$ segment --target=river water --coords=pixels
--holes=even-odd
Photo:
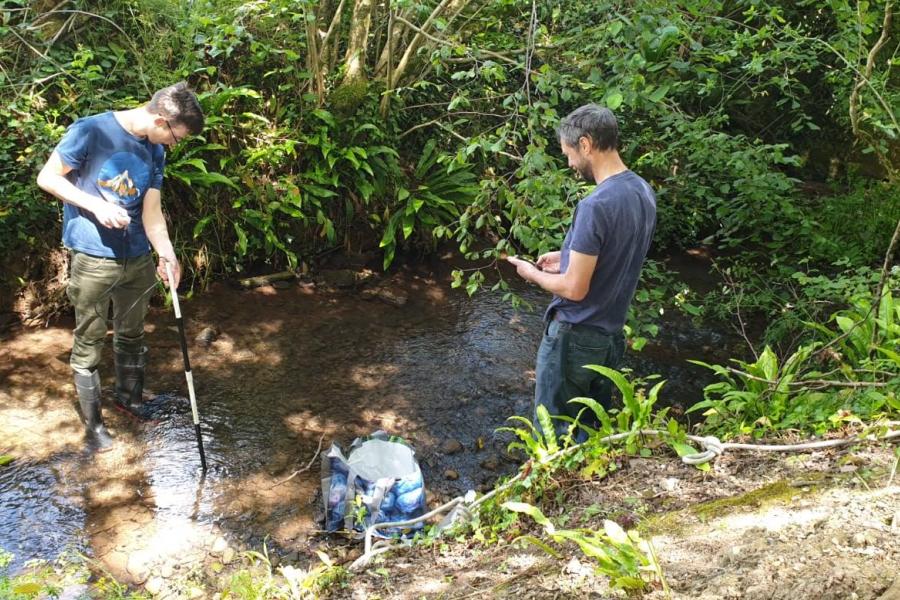
[[[13,572],[32,558],[52,559],[68,549],[85,553],[124,580],[140,581],[156,560],[198,560],[219,536],[237,548],[258,548],[264,541],[273,553],[303,552],[317,538],[320,507],[317,452],[336,442],[346,448],[355,437],[380,429],[408,438],[418,452],[432,505],[470,489],[484,489],[518,465],[503,451],[510,438],[495,431],[512,414],[528,415],[532,395],[534,358],[541,332],[540,310],[549,298],[532,287],[518,290],[538,311],[518,313],[496,293],[480,293],[472,298],[448,286],[445,277],[422,270],[401,272],[383,285],[409,299],[402,307],[363,297],[359,290],[295,284],[242,291],[221,285],[183,304],[209,471],[202,474],[189,411],[182,397],[171,415],[157,426],[139,425],[111,409],[104,414],[119,441],[112,452],[95,457],[82,450],[81,427],[72,408],[73,394],[67,362],[72,324],[64,320],[42,330],[22,330],[6,334],[0,352],[0,450],[17,458],[0,470],[0,547],[14,554]],[[688,357],[713,360],[734,348],[735,339],[678,320],[665,323],[658,338],[641,352],[626,354],[626,365],[639,375],[658,373],[668,380],[661,399],[679,411],[701,397],[706,371],[685,362]],[[185,389],[178,338],[171,313],[157,306],[148,318],[147,340],[152,352],[146,380],[152,392],[183,396]],[[112,360],[107,346],[102,375],[105,387],[112,385]],[[208,326],[219,330],[209,344],[194,340]]]

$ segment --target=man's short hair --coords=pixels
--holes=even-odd
[[[155,92],[147,106],[147,110],[151,113],[160,115],[174,124],[184,125],[192,135],[198,134],[203,130],[205,119],[196,95],[188,86],[184,80],[173,85],[161,89]]]
[[[582,137],[588,137],[594,149],[601,151],[616,150],[618,143],[618,124],[615,116],[610,109],[593,104],[587,104],[578,108],[561,120],[557,130],[557,134],[560,141],[571,147],[576,147]]]

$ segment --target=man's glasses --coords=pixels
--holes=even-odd
[[[183,138],[179,138],[174,132],[168,120],[166,119],[165,118],[165,122],[173,139],[175,144],[179,143]]]

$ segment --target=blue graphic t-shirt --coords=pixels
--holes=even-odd
[[[636,289],[644,260],[650,245],[656,225],[656,197],[648,183],[629,169],[608,178],[596,187],[592,193],[578,203],[574,214],[572,226],[567,233],[561,250],[560,273],[566,273],[571,251],[598,257],[586,297],[578,302],[554,296],[544,318],[550,317],[555,311],[563,322],[592,325],[609,334],[616,334],[622,330],[625,323],[627,311]]]
[[[91,212],[64,202],[63,244],[69,248],[96,256],[120,258],[130,258],[146,255],[151,249],[142,221],[143,198],[149,188],[161,189],[165,159],[165,152],[163,146],[135,136],[124,129],[111,112],[79,119],[71,125],[55,149],[64,164],[73,169],[66,177],[81,190],[124,208],[132,221],[126,229],[113,229],[102,226]]]

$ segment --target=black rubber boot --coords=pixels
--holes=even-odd
[[[152,416],[148,414],[143,401],[144,371],[146,363],[147,349],[143,348],[140,353],[131,353],[115,352],[115,369],[116,373],[115,396],[115,406],[133,417],[143,420],[153,420]]]
[[[115,352],[116,383],[115,388],[115,406],[131,416],[142,421],[156,423],[164,416],[166,404],[165,398],[158,398],[148,402],[143,400],[144,373],[147,357],[147,348],[145,347],[138,353],[131,353]]]
[[[114,441],[103,423],[101,413],[101,391],[99,374],[96,370],[89,375],[74,372],[74,380],[79,402],[79,412],[86,429],[86,437],[91,448],[99,452],[106,452],[112,448]]]

